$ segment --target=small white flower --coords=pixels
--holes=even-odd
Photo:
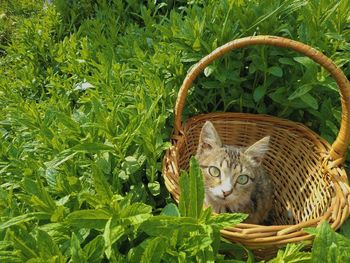
[[[94,87],[91,83],[87,82],[80,82],[76,84],[74,90],[80,90],[84,91],[86,90]]]

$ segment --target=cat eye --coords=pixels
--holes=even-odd
[[[208,169],[210,175],[214,177],[218,177],[220,176],[220,172],[219,168],[218,168],[214,166],[210,166]]]
[[[248,183],[249,179],[248,175],[242,174],[244,175],[240,175],[237,179],[236,182],[239,184],[244,185]]]

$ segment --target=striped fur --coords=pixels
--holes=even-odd
[[[261,163],[267,150],[268,152],[269,137],[265,137],[247,148],[243,148],[227,145],[223,145],[219,136],[215,128],[211,122],[207,121],[204,125],[201,132],[196,157],[199,163],[205,179],[205,200],[206,204],[212,206],[213,210],[218,213],[229,212],[240,212],[250,214],[246,222],[257,224],[265,223],[267,219],[272,206],[273,190],[272,183],[268,175],[266,175]]]

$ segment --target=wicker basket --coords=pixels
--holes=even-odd
[[[232,227],[227,227],[221,231],[222,236],[233,242],[238,242],[254,250],[255,253],[266,258],[274,253],[279,247],[291,242],[312,240],[312,236],[302,230],[306,227],[317,226],[322,220],[327,220],[333,229],[339,228],[349,215],[350,199],[348,181],[343,165],[348,144],[350,131],[349,113],[350,109],[350,84],[342,71],[327,57],[313,48],[299,42],[280,37],[270,36],[255,36],[235,40],[218,48],[198,62],[191,70],[186,77],[179,92],[175,108],[175,124],[172,139],[172,146],[166,153],[163,164],[163,174],[166,186],[175,200],[179,201],[179,171],[188,169],[189,158],[195,154],[202,125],[207,120],[211,120],[216,128],[224,143],[242,146],[247,146],[267,135],[271,135],[270,149],[266,156],[263,164],[267,173],[271,176],[275,187],[274,200],[274,225],[268,226],[242,223]],[[210,63],[232,50],[245,47],[252,45],[268,45],[288,48],[301,53],[317,62],[327,70],[336,81],[339,86],[342,106],[342,118],[340,130],[335,142],[331,145],[315,133],[301,124],[271,116],[239,113],[215,113],[205,114],[193,117],[182,123],[182,114],[187,93],[194,80]]]

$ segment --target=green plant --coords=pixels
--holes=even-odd
[[[218,228],[239,221],[242,217],[225,215],[216,219],[209,216],[210,210],[193,212],[187,208],[193,200],[202,202],[200,197],[182,200],[179,210],[172,203],[161,178],[161,159],[164,149],[168,148],[173,122],[173,109],[178,90],[189,68],[201,58],[217,47],[235,38],[257,34],[273,34],[298,39],[313,46],[332,58],[350,77],[350,4],[348,0],[268,1],[130,1],[99,0],[95,1],[55,1],[51,6],[39,1],[2,1],[0,11],[0,260],[6,262],[39,261],[76,262],[91,262],[153,259],[155,248],[163,252],[157,259],[189,257],[193,259],[244,260],[242,255],[248,253],[249,260],[253,260],[249,251],[219,239]],[[302,122],[331,142],[338,131],[341,110],[336,85],[329,75],[310,61],[291,51],[265,47],[254,47],[234,52],[210,65],[195,83],[186,103],[184,119],[202,112],[221,111],[237,111],[270,114]],[[291,245],[278,254],[275,261],[310,257],[301,250],[301,245]],[[315,242],[311,257],[321,248],[332,259],[345,244],[324,246]],[[162,224],[172,236],[158,236],[159,232],[149,230],[157,224]],[[348,238],[349,226],[347,222],[335,238]],[[315,239],[335,234],[322,226]],[[199,179],[194,167],[183,180]],[[181,228],[177,234],[173,230],[174,226]]]

